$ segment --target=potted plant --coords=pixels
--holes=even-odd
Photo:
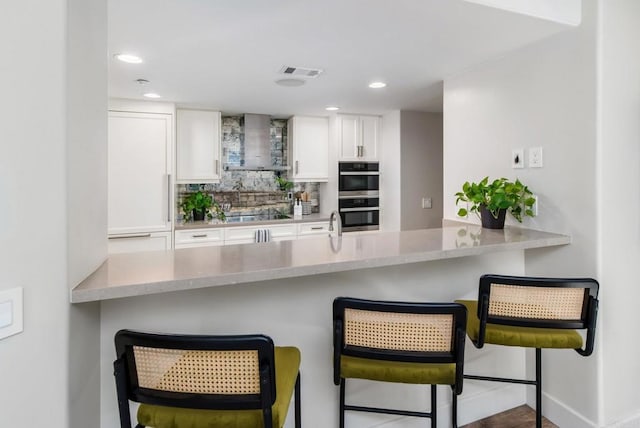
[[[293,188],[294,184],[294,183],[289,181],[285,178],[279,175],[275,176],[275,180],[278,185],[280,190],[283,191],[287,191]]]
[[[505,216],[508,211],[518,222],[522,222],[523,215],[533,217],[534,215],[532,208],[535,202],[535,198],[529,188],[518,180],[512,182],[503,177],[490,182],[488,177],[477,183],[465,182],[461,192],[456,192],[456,206],[461,202],[469,203],[468,208],[459,208],[458,216],[465,217],[469,212],[473,212],[481,218],[483,228],[501,229],[504,227]]]
[[[201,191],[197,191],[186,196],[183,200],[180,206],[182,210],[185,220],[191,218],[195,221],[203,221],[207,216],[207,219],[211,219],[214,217],[213,210],[217,219],[223,221],[227,218],[224,212],[216,201],[214,201],[212,196]]]

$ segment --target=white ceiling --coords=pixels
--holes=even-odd
[[[293,114],[324,115],[326,105],[339,105],[342,112],[381,113],[392,110],[442,111],[442,81],[446,77],[535,41],[571,27],[548,21],[458,0],[108,0],[109,97],[142,99],[142,92],[154,91],[162,95],[162,100],[174,102],[181,106],[216,109],[228,113],[260,113],[286,117]],[[284,77],[277,72],[285,65],[324,69],[324,74],[300,87],[282,87],[273,82]],[[115,53],[138,53],[145,63],[136,65],[121,63],[112,58]],[[389,83],[385,89],[373,90],[366,86],[376,79]],[[141,77],[151,82],[143,87],[134,81]]]

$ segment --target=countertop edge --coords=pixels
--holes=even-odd
[[[372,258],[313,264],[302,266],[284,267],[223,274],[202,276],[186,279],[168,280],[100,288],[84,289],[77,287],[70,291],[70,303],[81,303],[189,290],[245,283],[252,283],[264,281],[354,270],[422,262],[464,257],[511,250],[523,250],[564,245],[571,243],[571,237],[566,235],[548,234],[549,236],[521,241],[430,251],[417,251],[413,253]],[[88,277],[86,281],[96,274],[97,270]]]

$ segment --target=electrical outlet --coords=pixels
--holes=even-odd
[[[23,331],[23,290],[20,286],[9,290],[0,290],[0,340]]]
[[[543,166],[543,151],[542,147],[534,147],[529,149],[529,167],[532,168],[542,168]]]
[[[422,200],[422,208],[425,209],[431,209],[432,207],[432,198],[428,197],[423,197]]]
[[[525,168],[524,167],[524,149],[520,148],[518,149],[513,149],[512,151],[511,164],[512,168],[517,169]]]

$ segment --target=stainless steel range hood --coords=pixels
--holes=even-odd
[[[227,170],[286,170],[287,168],[280,165],[272,165],[270,130],[270,116],[259,114],[244,114],[244,149],[243,164],[240,166],[228,166]]]

